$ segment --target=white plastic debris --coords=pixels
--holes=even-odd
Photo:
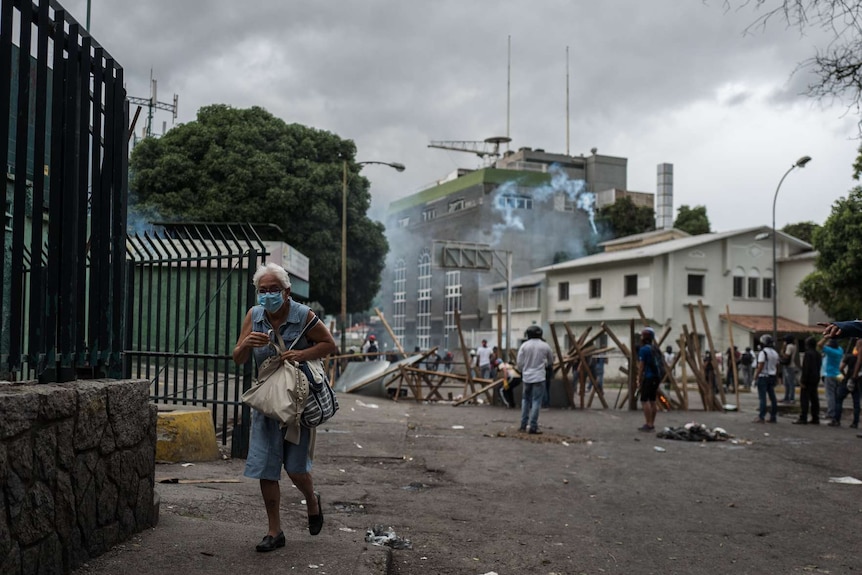
[[[666,451],[666,449],[662,447],[658,446],[654,446],[654,451],[661,453],[667,452]]]
[[[457,430],[464,429],[464,426],[462,425],[453,425],[452,428]]]
[[[362,449],[362,446],[360,444],[356,443],[353,444],[357,447],[357,448]]]
[[[355,530],[348,527],[341,527],[340,526],[339,531],[348,532],[355,532]]]
[[[373,409],[378,409],[379,405],[371,403],[372,404],[367,404],[357,399],[356,404],[361,407],[365,407]]]
[[[183,467],[188,467],[193,466],[196,464],[192,463],[184,463],[180,465]]]
[[[563,440],[562,442],[561,440],[561,444],[565,446],[569,446],[570,445],[567,441]]]
[[[834,483],[850,485],[862,485],[862,481],[853,477],[849,476],[842,477],[830,477],[829,480],[830,483]]]
[[[365,541],[378,546],[387,546],[394,549],[412,549],[412,542],[408,539],[404,539],[396,535],[392,527],[385,527],[382,525],[375,525],[366,531]]]

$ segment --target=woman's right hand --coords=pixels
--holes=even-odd
[[[260,347],[268,345],[270,341],[268,335],[262,332],[252,332],[244,339],[244,345],[247,347]]]

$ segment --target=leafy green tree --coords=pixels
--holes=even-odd
[[[813,239],[814,232],[821,227],[820,225],[810,221],[805,221],[786,225],[780,230],[805,242],[811,244]]]
[[[846,198],[840,199],[833,203],[831,213],[821,228],[814,232],[812,244],[819,253],[815,265],[816,270],[801,281],[796,293],[809,305],[818,305],[825,313],[834,318],[847,319],[862,317],[862,187],[855,187]]]
[[[687,205],[681,205],[678,210],[677,218],[674,223],[674,228],[684,231],[692,235],[698,235],[710,232],[710,224],[705,206],[696,206],[692,208]]]
[[[641,233],[655,229],[655,214],[653,208],[635,205],[629,197],[622,197],[612,204],[600,208],[597,212],[596,223],[599,228],[613,239]]]
[[[356,150],[354,143],[327,132],[297,124],[288,124],[261,108],[235,109],[221,104],[200,108],[196,121],[175,127],[159,139],[146,139],[134,148],[130,163],[130,187],[143,211],[157,211],[162,219],[217,222],[273,223],[285,231],[283,239],[310,257],[310,299],[319,302],[330,314],[340,309],[341,282],[340,277],[343,160],[348,160],[349,169],[347,258],[348,262],[348,312],[368,309],[378,289],[388,247],[382,223],[371,221],[366,215],[370,204],[369,182],[358,174],[354,158]]]

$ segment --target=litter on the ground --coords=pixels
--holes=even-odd
[[[661,453],[667,452],[666,451],[666,449],[662,447],[658,446],[654,446],[654,451]]]
[[[354,532],[355,530],[351,528],[347,527],[341,527],[340,526],[339,531],[348,532]]]
[[[194,466],[194,463],[184,463],[180,465],[185,468],[187,467]]]
[[[363,402],[360,400],[356,400],[356,404],[361,407],[371,408],[372,409],[378,409],[379,405],[373,403],[367,404]]]
[[[862,485],[862,481],[853,477],[849,476],[842,477],[830,477],[829,480],[830,483],[834,483],[852,485]]]
[[[462,425],[453,425],[452,428],[457,430],[464,429],[464,426]]]
[[[657,437],[667,439],[687,441],[724,441],[732,437],[723,428],[717,427],[711,429],[705,425],[694,422],[690,422],[681,427],[666,427],[657,433]]]
[[[386,527],[382,525],[375,525],[366,531],[365,541],[380,546],[387,546],[393,549],[412,549],[412,543],[410,540],[398,537],[392,527]]]

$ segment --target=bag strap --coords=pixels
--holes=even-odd
[[[290,347],[286,347],[285,343],[281,335],[279,330],[269,330],[268,335],[270,336],[271,344],[280,352],[292,350],[298,341],[304,336],[306,332],[317,324],[320,320],[318,316],[314,315],[311,321],[306,324],[300,333],[293,341]],[[275,333],[276,339],[275,343],[272,342],[272,334]]]

